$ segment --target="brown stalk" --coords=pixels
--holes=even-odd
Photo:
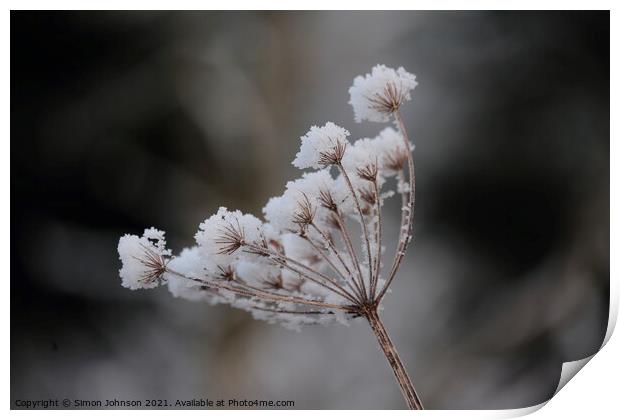
[[[377,220],[377,234],[376,243],[377,247],[375,263],[375,273],[374,277],[371,281],[370,294],[372,299],[374,300],[376,292],[377,285],[379,280],[381,261],[382,249],[382,227],[381,204],[379,193],[378,181],[376,179],[373,183],[374,190],[376,203]]]
[[[364,314],[370,325],[376,337],[378,342],[388,361],[407,404],[409,409],[419,410],[423,410],[423,405],[403,364],[389,335],[378,315],[376,308],[371,308]]]
[[[394,259],[387,281],[376,299],[378,303],[383,298],[395,276],[403,260],[406,250],[411,239],[415,205],[415,173],[413,159],[411,153],[407,153],[407,157],[409,176],[409,187],[407,204],[403,209],[403,216],[396,253]],[[395,119],[401,132],[405,146],[409,151],[410,143],[406,129],[399,111],[397,109],[394,113]]]
[[[388,279],[378,296],[374,297],[379,277],[381,245],[379,240],[377,262],[374,281],[371,277],[371,291],[370,302],[360,311],[368,321],[387,360],[392,370],[409,409],[423,410],[423,405],[384,325],[378,315],[377,308],[381,300],[384,296],[401,264],[411,237],[415,199],[415,175],[412,157],[410,151],[407,156],[409,175],[409,187],[407,193],[402,193],[403,207],[401,215],[401,225],[396,253]],[[409,152],[409,139],[403,122],[398,109],[397,100],[393,100],[391,104],[387,103],[383,104],[386,108],[393,107],[390,112],[394,113],[398,125],[402,134],[406,149]],[[377,205],[377,211],[380,212],[380,200],[377,182],[374,183]],[[403,171],[399,170],[399,182],[403,177]],[[392,95],[396,91],[390,91]]]
[[[363,232],[368,255],[369,265],[368,263],[369,271],[369,283],[372,278],[372,259],[368,231],[367,227],[364,221],[363,213],[357,195],[349,177],[346,171],[340,162],[338,165],[338,167],[345,180],[351,194],[354,200],[360,219],[360,223],[362,227]],[[364,292],[364,295],[366,295],[366,290],[363,279],[361,279],[362,288]]]

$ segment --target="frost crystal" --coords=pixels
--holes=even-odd
[[[364,76],[358,76],[354,79],[353,86],[349,89],[350,99],[349,103],[353,106],[356,122],[366,120],[377,122],[388,122],[391,114],[399,108],[405,100],[411,100],[410,91],[417,87],[416,76],[407,72],[402,66],[396,70],[382,65],[377,65],[372,68],[371,73]]]

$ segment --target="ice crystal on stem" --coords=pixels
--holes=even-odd
[[[237,210],[231,211],[224,207],[201,223],[195,236],[196,244],[173,258],[165,246],[164,233],[153,228],[145,230],[143,236],[125,235],[119,241],[118,250],[122,265],[120,272],[122,285],[131,289],[152,288],[165,283],[173,296],[213,304],[225,303],[248,312],[258,319],[296,329],[305,324],[347,323],[348,318],[363,317],[368,321],[393,371],[409,408],[422,409],[422,404],[388,334],[379,317],[379,307],[401,264],[412,235],[415,186],[415,179],[412,156],[413,147],[407,135],[399,110],[416,85],[415,76],[400,68],[396,70],[377,64],[367,76],[358,76],[349,90],[356,120],[385,122],[394,117],[398,130],[387,127],[374,138],[360,139],[352,143],[348,140],[349,132],[333,123],[312,127],[301,139],[301,147],[292,164],[301,170],[313,170],[288,183],[283,194],[268,201],[263,210],[265,221]],[[384,260],[382,205],[394,193],[383,190],[389,178],[395,178],[402,202],[401,226],[392,263],[388,266]],[[354,223],[358,223],[361,240],[355,240],[351,234]]]

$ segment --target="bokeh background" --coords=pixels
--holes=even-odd
[[[609,294],[609,13],[601,12],[11,12],[11,404],[16,399],[199,398],[295,400],[295,409],[385,409],[405,407],[391,372],[367,325],[360,321],[348,327],[306,327],[299,333],[256,321],[244,312],[174,299],[164,290],[132,292],[120,286],[116,248],[119,235],[155,226],[168,231],[169,243],[176,251],[191,244],[198,224],[222,205],[256,213],[298,173],[290,163],[308,126],[331,120],[350,129],[353,138],[377,134],[383,124],[355,124],[346,92],[354,77],[379,62],[416,73],[420,84],[403,112],[416,144],[418,194],[414,241],[382,315],[428,409],[519,408],[548,400],[558,383],[562,362],[590,356],[600,347],[607,325]],[[396,233],[400,207],[395,202],[388,209],[387,235]]]

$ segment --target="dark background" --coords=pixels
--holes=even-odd
[[[119,286],[118,236],[155,226],[168,231],[169,244],[177,251],[192,244],[197,225],[221,205],[259,213],[269,197],[280,193],[286,180],[299,175],[290,163],[308,126],[331,120],[351,130],[353,139],[378,133],[383,124],[354,124],[347,91],[354,77],[378,62],[415,72],[420,83],[403,112],[415,141],[418,188],[415,240],[382,314],[427,408],[516,408],[540,403],[554,394],[563,361],[586,357],[600,348],[607,324],[609,293],[609,12],[174,12],[11,12],[11,404],[16,399],[73,398],[245,398],[296,400],[296,408],[401,408],[405,407],[390,371],[366,325],[354,321],[350,327],[306,327],[300,334],[259,322],[239,310],[175,300],[164,290],[132,292]],[[398,204],[388,208],[387,234],[394,234],[398,223]]]

